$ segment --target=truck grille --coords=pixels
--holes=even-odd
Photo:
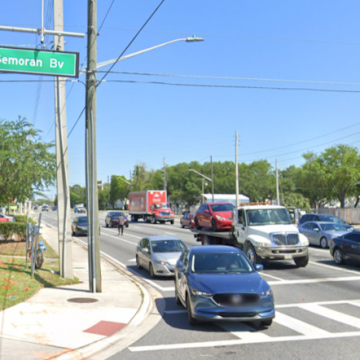
[[[165,216],[169,216],[170,215],[170,211],[161,211],[161,213],[160,211],[161,215]]]
[[[221,306],[232,307],[244,306],[245,305],[253,304],[259,301],[259,295],[255,294],[234,294],[230,293],[232,294],[216,294],[213,298],[215,302]]]
[[[282,246],[285,245],[297,245],[299,241],[299,235],[296,233],[279,233],[277,234],[273,234],[273,240],[277,246],[278,245]]]

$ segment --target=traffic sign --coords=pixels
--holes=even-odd
[[[79,52],[66,52],[47,50],[22,48],[8,47],[0,46],[0,72],[20,73],[69,77],[79,77]]]

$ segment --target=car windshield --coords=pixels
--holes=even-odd
[[[231,211],[235,208],[235,206],[231,204],[215,204],[210,206],[213,212]]]
[[[121,213],[122,212],[113,212],[109,214],[111,215],[109,216],[114,217],[119,217]]]
[[[82,217],[79,217],[78,219],[78,223],[87,224],[88,220],[86,216]]]
[[[258,226],[266,225],[287,224],[291,224],[290,216],[287,210],[283,208],[278,209],[260,209],[248,210],[246,211],[247,215],[247,220],[249,225]]]
[[[319,217],[321,221],[337,223],[338,224],[347,224],[344,221],[339,218],[335,216],[327,215],[319,215]]]
[[[250,263],[243,254],[235,253],[197,253],[193,255],[191,262],[191,268],[192,272],[197,273],[247,273],[254,272],[254,270]]]
[[[151,241],[151,243],[152,249],[154,253],[159,253],[178,252],[182,252],[186,247],[186,245],[180,240],[174,240],[170,239],[168,240],[155,240]]]
[[[170,208],[169,204],[165,203],[159,203],[161,204],[156,204],[153,206],[157,209]]]
[[[332,223],[328,223],[330,224],[322,224],[320,225],[323,231],[348,231],[348,229],[344,226],[340,224]]]

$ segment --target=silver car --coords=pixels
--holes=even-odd
[[[325,249],[329,247],[330,240],[334,238],[342,235],[349,232],[349,229],[345,226],[341,224],[328,222],[307,222],[298,226],[299,232],[305,235],[308,239],[310,244],[318,245]]]
[[[150,273],[150,277],[161,276],[174,276],[174,270],[176,263],[186,246],[182,241],[182,240],[174,236],[164,235],[160,236],[151,236],[141,239],[136,248],[136,262],[138,269],[143,268],[147,269]]]

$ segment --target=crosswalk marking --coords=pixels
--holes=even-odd
[[[269,336],[263,333],[257,332],[251,327],[243,323],[219,323],[218,325],[228,332],[241,339],[247,341],[251,340],[252,341],[267,341],[271,338]]]
[[[280,305],[276,306],[276,316],[274,320],[275,323],[299,333],[299,335],[272,336],[257,330],[251,326],[243,323],[234,322],[217,322],[216,324],[234,336],[239,339],[186,343],[162,344],[155,345],[128,347],[131,352],[156,351],[181,349],[204,348],[209,348],[219,346],[238,346],[247,344],[264,343],[271,343],[295,341],[315,340],[320,339],[335,339],[339,338],[360,337],[360,331],[335,332],[333,333],[312,325],[283,313],[277,309],[286,308],[298,308],[321,316],[328,319],[360,329],[360,319],[325,307],[327,305],[345,304],[359,306],[360,308],[360,300],[338,300],[334,301],[329,301],[310,303],[300,303]],[[187,310],[178,310],[166,311],[166,314],[174,314],[185,313]]]
[[[316,314],[330,319],[344,324],[352,326],[356,328],[360,329],[360,319],[337,311],[330,309],[314,304],[301,304],[299,307]]]
[[[313,326],[302,321],[289,316],[280,312],[276,311],[276,316],[274,320],[277,323],[283,326],[284,326],[304,335],[311,336],[323,336],[328,334],[330,333],[326,331],[317,327]]]

